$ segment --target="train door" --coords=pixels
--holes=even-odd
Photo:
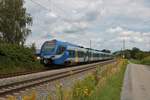
[[[85,58],[84,62],[88,62],[89,60],[88,54],[88,50],[86,51],[85,52]]]
[[[78,49],[75,49],[75,62],[78,63],[79,61],[78,53]]]

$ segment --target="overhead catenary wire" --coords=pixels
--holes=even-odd
[[[39,3],[34,1],[35,0],[30,0],[30,1],[39,6],[46,10],[51,12],[51,9],[49,9]]]

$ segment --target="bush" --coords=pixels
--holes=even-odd
[[[141,61],[142,64],[150,65],[150,56],[149,56],[147,57],[146,57],[143,59]]]
[[[17,45],[12,44],[0,43],[0,71],[3,72],[3,71],[6,72],[6,71],[8,72],[6,73],[20,70],[22,71],[27,70],[31,70],[41,67],[41,66],[34,58],[34,52],[31,48],[27,47],[25,47]]]

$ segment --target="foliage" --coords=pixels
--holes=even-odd
[[[110,74],[112,75],[106,77],[105,84],[103,85],[97,86],[96,90],[93,92],[91,96],[88,100],[120,100],[121,88],[123,83],[124,73],[126,68],[125,66],[127,65],[127,61],[126,61],[121,64],[119,64],[120,68],[120,69],[113,74]]]
[[[30,28],[29,30],[29,25],[33,24],[32,23],[32,19],[30,15],[31,14],[26,13],[26,8],[23,7],[24,3],[24,0],[0,0],[0,41],[4,41],[8,43],[15,44],[19,44],[17,45],[21,44],[19,43],[24,44],[26,38],[31,32]]]
[[[41,68],[41,66],[35,59],[34,53],[32,49],[28,47],[19,46],[17,45],[4,43],[0,43],[0,69],[1,73],[3,72],[10,73],[14,71],[18,71],[22,70],[20,71],[29,70],[33,70],[39,68]]]
[[[98,66],[99,67],[93,74],[89,74],[85,79],[77,81],[73,86],[71,90],[69,92],[65,89],[62,88],[62,85],[58,85],[58,91],[56,95],[57,99],[55,98],[57,100],[118,100],[120,99],[120,95],[123,78],[125,70],[127,63],[127,61],[123,60],[119,61],[117,61],[117,63],[110,64],[102,67]]]
[[[36,54],[36,47],[35,43],[32,43],[31,48]]]
[[[85,99],[89,97],[87,96],[91,96],[90,95],[92,91],[92,89],[93,91],[96,85],[95,82],[97,81],[95,80],[93,75],[90,75],[82,81],[79,81],[74,85],[73,90],[72,96],[72,100],[85,100]]]
[[[108,50],[104,49],[100,51],[106,53],[111,53],[111,50]]]
[[[130,59],[142,60],[144,58],[148,56],[150,56],[150,52],[146,51],[148,52],[144,51],[143,51],[138,48],[134,47],[132,50],[128,50],[128,49],[122,51],[118,51],[113,54],[117,56],[122,56],[124,53],[125,57],[125,58]]]
[[[150,56],[146,57],[145,58],[141,60],[141,64],[143,64],[150,65]]]

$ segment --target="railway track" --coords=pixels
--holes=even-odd
[[[100,65],[100,64],[102,65],[114,62],[114,60],[110,60],[112,61],[107,61],[96,63],[85,65],[79,66],[81,67],[77,67],[62,69],[61,71],[57,71],[53,73],[49,73],[45,75],[42,73],[41,75],[40,73],[37,75],[33,75],[35,76],[25,79],[21,79],[22,76],[19,77],[21,78],[15,81],[16,77],[15,77],[14,81],[10,82],[6,82],[2,84],[0,84],[0,97],[6,97],[4,96],[9,95],[17,92],[17,94],[19,90],[20,91],[36,86],[49,82],[56,80],[76,74],[87,71],[91,70],[96,68],[96,65]],[[13,76],[12,78],[8,78],[8,81],[11,80],[9,81],[13,80]],[[4,82],[2,81],[6,79],[2,79],[1,81],[0,79],[0,82]],[[29,74],[28,76],[30,76]]]
[[[49,70],[53,69],[57,69],[57,66],[51,66],[51,68],[46,68],[38,70],[27,71],[17,72],[13,73],[3,74],[0,73],[0,79],[5,78],[9,78],[17,76],[25,75],[30,74],[43,72]],[[75,65],[69,67],[73,67],[82,65],[84,64],[78,64],[80,65]],[[66,68],[67,67],[59,66],[62,68]],[[93,61],[93,63],[94,63],[94,62]]]

